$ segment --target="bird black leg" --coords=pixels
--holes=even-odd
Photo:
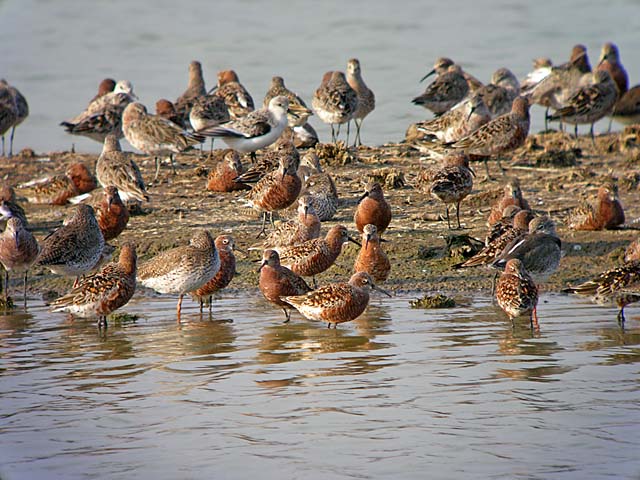
[[[456,210],[457,228],[460,229],[461,229],[460,217],[460,213],[459,211],[460,207],[460,203],[459,200],[456,204]]]
[[[592,142],[592,144],[595,148],[596,144],[595,141],[594,128],[594,124],[592,123],[590,127],[590,135]]]
[[[335,143],[336,141],[336,137],[335,133],[334,124],[331,124],[332,139],[332,143]]]
[[[624,329],[625,321],[626,320],[624,314],[624,305],[619,311],[617,316],[617,320],[622,329]]]
[[[15,130],[15,126],[13,127],[12,128],[12,133],[11,131],[10,141],[9,158],[11,158],[13,154],[13,142]],[[611,128],[611,124],[610,122],[610,126]]]
[[[172,174],[175,175],[177,174],[175,164],[174,157],[173,153],[172,155],[171,153],[169,157],[172,170]]]
[[[574,127],[574,136],[577,141],[578,138],[578,127],[577,122]]]
[[[446,212],[446,217],[447,221],[448,229],[451,230],[450,219],[449,212],[449,208],[448,204],[445,204]]]
[[[290,320],[290,312],[285,308],[283,308],[283,311],[285,315],[286,320],[282,323],[288,323]]]
[[[346,143],[347,148],[349,143],[350,129],[350,121],[348,121],[347,124],[347,130]]]
[[[547,107],[545,111],[545,115],[544,119],[545,123],[545,131],[549,130],[548,129],[548,121],[549,111],[549,107]]]
[[[253,164],[255,164],[257,160],[257,157],[255,151],[251,152],[250,153],[250,157],[252,165]]]
[[[26,311],[27,303],[27,272],[26,270],[24,274],[23,285],[23,289],[24,307]]]
[[[267,213],[269,212],[263,212],[263,217],[262,226],[260,231],[256,238],[260,238],[263,234],[266,236],[266,225]]]

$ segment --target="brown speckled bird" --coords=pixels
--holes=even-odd
[[[319,238],[311,240],[299,245],[290,247],[274,248],[279,253],[281,262],[285,266],[291,269],[294,273],[304,276],[314,276],[328,269],[334,263],[341,252],[343,244],[349,241],[361,246],[359,242],[350,237],[346,227],[342,225],[336,225],[329,230],[324,238]]]
[[[593,279],[578,285],[568,287],[562,291],[566,293],[577,293],[575,294],[594,296],[593,300],[599,303],[605,303],[614,302],[620,310],[617,316],[618,321],[622,327],[625,321],[624,309],[628,304],[636,302],[640,300],[640,260],[635,260],[630,262],[626,262],[622,265],[605,271]]]
[[[79,284],[68,293],[52,302],[51,306],[53,312],[67,312],[80,317],[90,317],[97,316],[99,327],[107,327],[107,316],[117,309],[127,304],[135,292],[136,282],[136,266],[137,260],[135,246],[130,243],[125,243],[121,249],[118,262],[107,264],[98,272],[82,279]]]
[[[148,201],[149,197],[142,175],[138,166],[129,154],[121,151],[119,140],[113,135],[108,135],[105,139],[102,151],[96,163],[96,175],[98,180],[103,187],[111,185],[115,186],[118,190],[120,197],[124,203]]]
[[[199,302],[200,306],[200,312],[202,312],[205,299],[208,301],[209,309],[211,313],[212,305],[212,298],[213,294],[227,287],[230,283],[236,273],[236,259],[234,254],[235,242],[233,238],[229,235],[219,235],[215,240],[215,245],[220,257],[220,266],[218,271],[211,280],[197,290],[190,292],[193,299]]]
[[[502,215],[499,220],[491,225],[488,233],[485,239],[485,245],[487,245],[507,231],[513,228],[513,219],[518,212],[522,210],[521,208],[515,205],[508,205],[503,210]]]
[[[443,73],[439,74],[433,82],[427,87],[423,93],[412,100],[415,105],[421,106],[433,112],[434,114],[439,115],[444,113],[466,97],[469,91],[469,86],[464,76],[461,68],[457,65],[451,63]],[[421,81],[428,77],[426,75]]]
[[[262,215],[262,228],[258,236],[264,234],[266,226],[267,216],[270,216],[271,223],[273,223],[273,212],[285,209],[295,202],[300,192],[302,183],[297,174],[298,163],[294,157],[286,155],[280,157],[278,169],[265,176],[248,192],[247,197],[249,206]]]
[[[238,177],[243,174],[243,167],[238,154],[234,149],[227,149],[222,152],[222,157],[211,171],[208,176],[206,189],[210,191],[219,192],[228,192],[240,190],[247,190],[252,187],[237,181]]]
[[[213,94],[222,98],[227,106],[232,119],[238,119],[254,111],[255,107],[254,102],[252,97],[246,89],[240,82],[238,76],[234,70],[226,70],[218,72],[218,84],[213,90]]]
[[[119,195],[118,189],[114,185],[110,185],[104,188],[104,196],[100,202],[95,206],[96,218],[101,231],[102,231],[105,241],[111,240],[115,238],[126,228],[129,218],[129,213],[127,208],[122,201]]]
[[[318,156],[313,152],[309,152],[302,158],[301,167],[298,171],[303,178],[303,187],[300,195],[305,195],[309,196],[316,212],[321,221],[327,221],[332,219],[337,210],[339,201],[337,189],[333,180],[329,173],[323,172],[320,166]],[[301,171],[304,164],[313,166],[310,168],[306,167]]]
[[[299,107],[296,115],[288,115],[288,124],[291,128],[306,124],[308,117],[313,114],[304,101],[300,97],[285,86],[283,77],[278,76],[274,76],[271,81],[269,89],[265,95],[262,106],[267,107],[271,99],[277,96],[284,96],[289,99],[290,105]]]
[[[339,71],[331,71],[324,74],[321,84],[315,92],[312,101],[312,108],[321,121],[331,125],[332,138],[332,142],[336,142],[339,134],[341,124],[347,123],[352,119],[357,109],[358,101],[358,97],[356,91],[349,86],[344,73]]]
[[[195,60],[190,62],[189,69],[189,73],[188,86],[181,96],[177,98],[174,104],[176,113],[178,114],[181,119],[180,125],[182,125],[188,120],[191,108],[192,108],[196,100],[206,95],[205,83],[203,77],[201,63]]]
[[[522,263],[519,259],[512,259],[507,262],[504,270],[499,279],[496,288],[496,300],[501,309],[504,311],[512,322],[517,317],[528,315],[532,329],[539,329],[537,314],[538,290],[536,285],[525,269]]]
[[[0,262],[3,266],[5,270],[4,287],[4,293],[5,307],[7,304],[9,285],[9,273],[24,273],[23,281],[24,293],[24,305],[26,309],[26,297],[27,275],[29,269],[36,259],[39,252],[39,246],[36,240],[18,217],[8,219],[5,230],[0,235]]]
[[[362,77],[360,62],[357,58],[353,58],[348,61],[346,78],[348,83],[356,93],[358,99],[356,111],[353,116],[354,122],[356,126],[356,137],[354,142],[354,146],[358,146],[362,144],[360,136],[361,126],[365,117],[375,109],[375,93],[367,86]]]
[[[263,252],[263,259],[260,269],[259,288],[265,298],[270,302],[282,308],[285,315],[285,324],[290,320],[290,310],[292,305],[283,300],[282,297],[302,295],[312,290],[302,277],[294,273],[289,269],[280,264],[280,258],[278,252],[272,249],[268,249]]]
[[[19,194],[24,197],[31,203],[57,205],[65,205],[69,199],[78,195],[90,192],[97,187],[97,180],[84,163],[77,162],[70,165],[64,174],[31,181],[18,187]]]
[[[277,224],[275,228],[264,241],[259,248],[264,248],[285,247],[298,245],[307,241],[318,238],[320,233],[321,223],[312,204],[309,196],[301,196],[298,200],[297,218]]]
[[[28,225],[26,214],[24,210],[16,201],[16,196],[13,187],[6,185],[0,185],[0,218],[7,219],[14,217],[19,218],[25,226]]]
[[[198,289],[203,286],[216,275],[220,267],[220,257],[213,238],[207,230],[198,230],[193,234],[188,245],[176,247],[162,252],[139,266],[137,278],[141,284],[160,293],[169,294],[178,294],[179,298],[177,306],[177,320],[180,321],[181,307],[184,295]]]
[[[523,196],[520,186],[520,181],[516,178],[512,178],[504,187],[504,191],[503,196],[498,199],[492,206],[487,222],[488,226],[491,226],[503,217],[505,208],[513,204],[523,210],[530,210],[530,207],[527,201]]]
[[[362,246],[354,264],[354,273],[365,272],[369,273],[376,282],[384,282],[389,276],[391,265],[389,260],[381,245],[381,241],[377,233],[377,228],[373,224],[369,224],[364,227],[364,231],[362,235]]]
[[[389,293],[377,287],[369,274],[365,272],[354,273],[347,284],[343,282],[328,284],[306,294],[298,296],[286,296],[281,299],[294,306],[307,319],[327,322],[329,329],[333,323],[335,329],[338,323],[342,323],[356,319],[364,312],[369,302],[369,296],[371,288],[391,297]]]
[[[600,187],[598,191],[595,207],[585,203],[577,207],[570,213],[568,221],[569,228],[576,230],[594,230],[613,229],[625,223],[625,217],[623,208],[618,197],[618,190],[617,185],[610,183]]]
[[[448,228],[451,229],[449,213],[449,204],[455,204],[456,210],[457,228],[461,228],[459,211],[461,201],[470,194],[473,187],[473,172],[469,166],[469,157],[463,153],[457,153],[447,156],[444,160],[444,166],[434,174],[432,182],[429,190],[432,196],[436,197],[445,204],[446,210],[446,217]]]
[[[381,186],[378,182],[370,181],[365,185],[365,191],[359,199],[354,218],[357,230],[362,233],[365,225],[372,224],[376,226],[380,235],[386,230],[391,220],[392,215],[390,205],[386,200]]]
[[[80,204],[69,217],[67,217],[61,227],[46,237],[41,243],[41,251],[37,259],[37,263],[50,269],[53,273],[68,276],[75,276],[77,281],[77,277],[86,273],[93,269],[100,259],[105,245],[104,238],[98,224],[92,206]]]
[[[159,99],[155,105],[155,114],[160,117],[164,118],[174,123],[182,128],[186,128],[187,125],[185,123],[182,116],[178,113],[174,104],[170,101],[166,99]]]

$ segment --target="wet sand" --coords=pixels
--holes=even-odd
[[[483,268],[455,270],[450,266],[462,259],[459,255],[451,255],[447,245],[450,235],[466,235],[483,240],[487,231],[486,220],[492,203],[501,193],[503,185],[511,175],[518,177],[525,197],[537,213],[551,213],[556,221],[564,255],[560,268],[542,288],[547,291],[558,291],[567,284],[583,280],[620,262],[625,246],[638,235],[634,221],[640,216],[640,144],[638,130],[629,128],[620,133],[597,136],[595,148],[589,137],[574,138],[559,132],[531,135],[524,146],[502,161],[504,176],[498,169],[495,161],[488,162],[494,181],[483,181],[484,167],[480,164],[472,164],[477,176],[473,192],[461,205],[461,219],[464,229],[449,231],[443,219],[444,206],[427,193],[429,170],[437,167],[439,162],[427,159],[404,143],[337,151],[337,155],[325,155],[333,148],[323,148],[322,165],[334,177],[341,200],[340,208],[332,221],[323,226],[323,233],[331,224],[344,223],[356,237],[353,214],[364,181],[372,177],[386,181],[385,193],[392,206],[393,220],[384,236],[387,241],[384,246],[392,262],[392,272],[384,287],[396,291],[416,291],[456,295],[490,290],[493,272]],[[116,246],[126,240],[137,244],[139,260],[143,261],[158,252],[187,242],[194,228],[207,228],[215,235],[225,232],[233,235],[241,251],[256,243],[261,220],[243,205],[244,192],[222,193],[206,192],[207,173],[218,162],[214,150],[214,156],[198,158],[198,152],[177,156],[177,176],[171,175],[168,164],[163,165],[158,184],[149,186],[151,201],[142,207],[142,212],[131,217],[127,229],[112,243]],[[625,207],[627,226],[619,230],[591,232],[574,231],[567,229],[566,220],[569,210],[585,200],[594,201],[597,187],[610,178],[617,179],[622,203]],[[70,162],[83,161],[94,171],[97,155],[55,151],[41,156],[26,149],[13,158],[0,160],[0,175],[4,182],[15,185],[43,176],[63,172]],[[74,205],[60,207],[22,203],[38,240],[60,224]],[[64,292],[71,286],[72,280],[53,275],[47,270],[37,267],[30,272],[29,295],[47,297]],[[256,290],[259,251],[238,255],[237,274],[228,289]],[[317,277],[319,284],[349,278],[358,248],[355,244],[347,244],[335,266]],[[133,154],[146,180],[153,179],[154,158]],[[18,279],[12,281],[12,289],[17,286]]]

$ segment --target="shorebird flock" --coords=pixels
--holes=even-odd
[[[138,285],[178,297],[177,317],[180,322],[183,297],[189,295],[203,307],[214,294],[230,284],[236,271],[235,239],[226,234],[215,237],[206,229],[193,230],[189,243],[164,251],[138,265],[135,245],[128,241],[121,245],[117,262],[109,262],[116,249],[108,244],[130,224],[131,211],[150,199],[148,188],[157,182],[162,161],[168,159],[175,175],[174,155],[199,147],[208,139],[221,139],[227,148],[208,177],[207,190],[221,194],[246,189],[246,204],[261,217],[260,241],[249,249],[262,251],[258,286],[267,301],[282,309],[288,322],[293,308],[306,318],[325,322],[329,327],[355,319],[366,309],[372,289],[390,295],[378,286],[386,281],[393,266],[383,249],[384,234],[392,224],[392,209],[379,182],[367,182],[353,214],[354,228],[361,234],[360,242],[351,236],[347,225],[335,225],[322,234],[322,222],[332,219],[341,204],[330,172],[324,172],[313,148],[320,140],[308,120],[313,114],[331,128],[332,142],[338,142],[341,128],[346,124],[346,148],[359,148],[363,121],[375,110],[375,95],[365,82],[359,60],[348,60],[345,71],[326,71],[311,100],[311,109],[298,94],[288,89],[283,78],[275,75],[259,109],[234,70],[219,71],[216,85],[207,91],[200,62],[190,62],[187,89],[173,102],[160,98],[152,115],[138,99],[130,82],[104,79],[84,111],[61,124],[69,134],[85,136],[104,144],[93,174],[82,162],[70,165],[64,173],[25,184],[2,187],[0,212],[7,221],[0,238],[0,261],[5,269],[4,298],[8,308],[9,274],[23,274],[24,304],[27,308],[27,270],[38,264],[56,274],[76,278],[72,291],[50,303],[51,309],[82,317],[97,317],[99,327],[107,327],[107,315],[129,302]],[[432,112],[433,118],[408,126],[405,143],[440,162],[441,166],[431,173],[427,192],[444,204],[448,229],[461,229],[460,204],[472,192],[475,176],[469,161],[483,161],[490,180],[488,159],[497,160],[523,145],[529,134],[529,107],[535,103],[546,108],[545,121],[568,125],[589,125],[594,140],[593,124],[605,116],[625,124],[640,122],[640,85],[628,90],[628,79],[615,44],[605,43],[597,66],[592,71],[584,45],[574,46],[569,61],[555,66],[548,58],[535,59],[533,71],[520,82],[508,68],[498,68],[486,86],[448,57],[438,58],[423,80],[435,74],[435,79],[411,102]],[[454,267],[460,269],[488,266],[496,270],[492,294],[510,319],[528,315],[532,330],[539,328],[537,314],[538,286],[560,267],[562,252],[553,218],[535,215],[516,180],[510,178],[486,221],[490,228],[482,249]],[[624,323],[624,306],[640,299],[640,247],[631,244],[624,264],[567,291],[618,303],[620,324]],[[625,222],[615,183],[601,186],[595,205],[582,205],[572,213],[570,227],[579,230],[614,229]],[[79,203],[60,227],[39,241],[33,235],[17,195],[27,201],[52,205]],[[0,80],[0,132],[5,156],[5,134],[11,129],[8,157],[12,155],[15,130],[28,115],[28,103],[16,88]],[[331,267],[349,240],[360,247],[350,280],[318,286],[315,277]],[[155,177],[146,183],[132,155],[122,150],[120,139],[155,159]],[[91,206],[84,203],[99,183],[105,194]],[[292,219],[274,225],[274,214],[282,214],[298,206]],[[353,145],[349,147],[352,121],[355,126]],[[455,204],[455,225],[449,208]]]

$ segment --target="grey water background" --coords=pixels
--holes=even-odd
[[[282,324],[283,315],[257,295],[247,295],[241,302],[227,294],[214,305],[212,318],[200,315],[193,301],[185,301],[181,326],[175,323],[175,298],[136,298],[123,310],[142,316],[136,322],[113,322],[103,334],[92,321],[71,321],[36,302],[26,311],[0,317],[0,477],[4,479],[244,479],[499,478],[522,479],[637,479],[640,474],[640,401],[640,325],[635,308],[629,308],[628,330],[622,332],[615,320],[615,309],[593,305],[586,300],[551,294],[543,295],[539,306],[540,334],[532,334],[525,319],[514,325],[486,298],[459,299],[458,307],[442,310],[409,310],[407,296],[374,300],[363,316],[334,330],[294,314],[290,324]]]
[[[431,117],[427,111],[410,103],[425,87],[417,82],[431,67],[436,56],[449,56],[485,83],[493,71],[506,65],[520,78],[530,71],[533,58],[547,55],[557,64],[566,61],[574,43],[587,45],[592,65],[596,65],[602,43],[609,41],[617,42],[632,85],[640,83],[640,50],[637,45],[640,28],[640,3],[636,1],[509,1],[505,0],[440,2],[417,0],[399,2],[331,0],[320,2],[234,0],[150,1],[0,0],[0,73],[27,96],[32,114],[16,134],[16,149],[29,146],[40,152],[69,149],[74,142],[78,151],[99,152],[99,143],[66,134],[58,123],[81,112],[104,76],[131,80],[139,97],[152,111],[156,100],[164,97],[174,101],[186,88],[188,63],[195,58],[203,63],[206,85],[214,86],[218,70],[233,68],[260,105],[273,75],[284,76],[286,84],[309,102],[325,70],[345,69],[348,58],[357,57],[361,62],[365,80],[377,95],[377,108],[366,121],[362,140],[372,145],[401,140],[409,123]],[[543,128],[542,109],[533,108],[532,132]],[[329,129],[316,118],[311,118],[323,141],[330,139]],[[601,121],[596,130],[606,129],[608,121]]]

